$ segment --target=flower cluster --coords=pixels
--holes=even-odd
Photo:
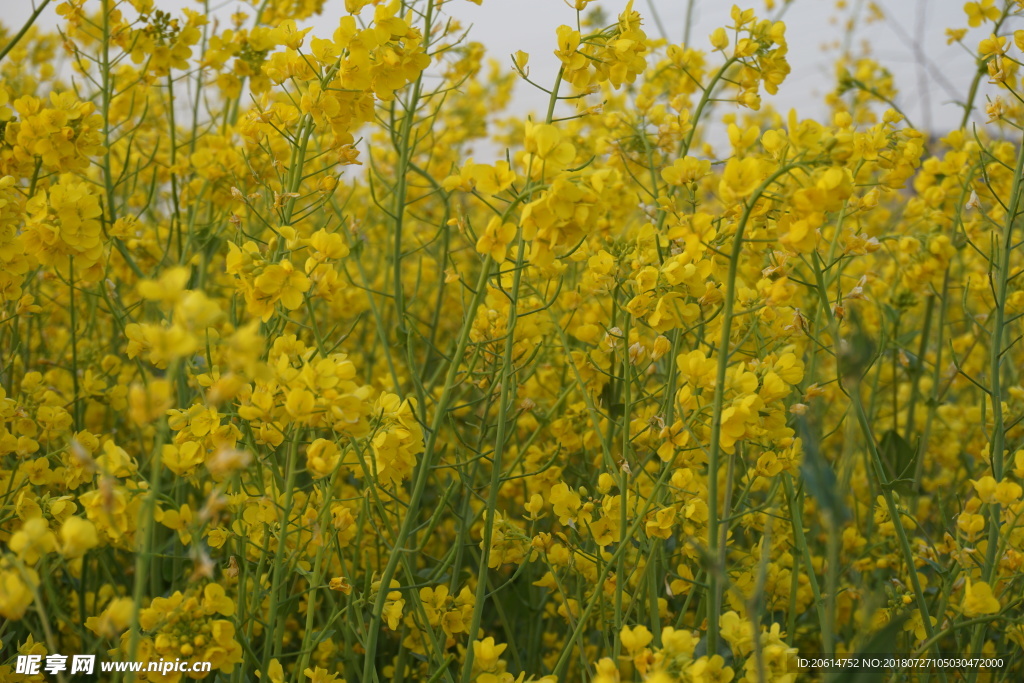
[[[941,136],[911,126],[893,77],[879,58],[850,49],[838,60],[820,120],[774,108],[791,67],[782,13],[733,7],[714,32],[683,44],[661,37],[634,6],[570,0],[579,21],[547,32],[556,68],[542,78],[523,51],[505,68],[473,41],[441,0],[347,0],[325,36],[301,25],[329,6],[321,0],[266,0],[225,15],[164,11],[151,1],[64,0],[57,8],[62,31],[6,31],[0,53],[0,618],[0,683],[19,679],[14,656],[90,651],[119,660],[212,662],[214,681],[419,680],[478,683],[824,681],[825,672],[801,669],[802,654],[889,651],[915,657],[1001,656],[1010,675],[1024,671],[1024,628],[1019,621],[1024,553],[1024,251],[1020,250],[1024,168],[1020,71],[1024,31],[1011,31],[1021,3],[967,2],[962,26],[949,31],[976,59],[960,126]],[[516,86],[543,88],[547,111],[505,116]]]

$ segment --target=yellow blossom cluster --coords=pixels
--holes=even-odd
[[[490,58],[440,0],[270,0],[244,3],[230,14],[164,10],[151,0],[62,0],[57,34],[35,24],[0,32],[0,634],[0,683],[26,680],[24,657],[87,653],[118,661],[209,663],[213,681],[422,681],[454,683],[747,683],[831,680],[806,657],[887,651],[908,658],[979,657],[1000,663],[962,676],[973,681],[1017,680],[1024,671],[1024,399],[1023,100],[1024,31],[1013,30],[1022,2],[970,1],[949,36],[975,59],[958,127],[935,135],[909,123],[895,79],[879,57],[850,48],[838,59],[821,118],[775,108],[791,66],[783,9],[719,8],[713,33],[674,44],[636,4],[568,0],[578,20],[546,31],[555,66],[547,75],[518,51],[507,65]],[[540,87],[549,103],[539,114],[508,110],[517,87]],[[180,671],[137,675],[154,683],[206,676]],[[311,16],[332,17],[327,32],[302,27]],[[943,673],[891,670],[896,681]]]

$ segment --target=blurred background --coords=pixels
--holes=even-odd
[[[967,91],[976,69],[974,57],[958,44],[947,45],[945,29],[967,27],[967,17],[959,0],[894,0],[877,2],[816,0],[795,0],[787,5],[761,1],[735,3],[744,9],[753,7],[759,18],[777,17],[786,23],[791,73],[774,97],[762,92],[763,101],[783,113],[795,107],[803,118],[820,118],[827,110],[822,98],[836,86],[835,59],[846,46],[854,56],[871,55],[893,73],[900,95],[898,103],[914,124],[924,129],[943,131],[958,126],[963,112],[954,102]],[[531,79],[545,85],[551,82],[559,64],[553,54],[555,26],[575,23],[575,12],[561,0],[485,0],[481,6],[462,0],[446,5],[451,14],[474,26],[474,39],[483,43],[491,54],[509,60],[508,54],[521,49],[531,54]],[[730,12],[733,2],[725,0],[634,0],[633,6],[644,18],[644,29],[649,36],[662,36],[674,43],[683,43],[689,14],[689,44],[698,49],[711,49],[708,37],[715,28],[731,24]],[[626,3],[603,0],[590,5],[602,8],[610,22],[621,12]],[[528,102],[538,110],[545,100],[544,94],[534,91],[519,98],[519,107]],[[964,42],[973,49],[988,34],[980,27],[969,32]]]
[[[854,57],[869,55],[892,72],[900,92],[897,103],[916,127],[941,135],[959,125],[963,110],[956,103],[967,92],[976,67],[972,53],[991,28],[991,23],[969,30],[962,45],[947,42],[946,29],[968,27],[967,17],[961,0],[837,0],[794,0],[790,3],[757,1],[739,5],[754,8],[759,17],[779,18],[786,22],[791,73],[775,97],[763,93],[764,102],[784,114],[795,107],[803,118],[819,118],[827,112],[823,96],[836,86],[835,59],[846,49]],[[556,26],[576,23],[576,12],[562,0],[483,0],[479,6],[468,0],[447,0],[442,11],[471,29],[469,38],[483,44],[491,56],[510,69],[511,54],[518,50],[529,52],[531,79],[547,87],[553,80],[559,64],[554,56]],[[710,51],[709,33],[730,23],[731,0],[634,0],[632,7],[643,15],[646,34],[681,44],[688,32],[690,45]],[[312,35],[331,36],[344,9],[344,0],[326,0],[322,14],[300,24],[313,27]],[[34,10],[32,0],[4,0],[0,21],[10,35],[19,29]],[[548,96],[520,82],[510,113],[522,114],[543,109]],[[229,25],[232,12],[254,13],[250,4],[236,1],[211,3],[211,15]],[[625,0],[597,0],[587,9],[599,8],[612,23],[625,6]],[[192,0],[158,0],[157,5],[168,12],[184,7],[201,10],[202,4]],[[43,11],[40,24],[49,27],[58,25],[57,0]],[[995,92],[991,86],[983,85],[973,120],[983,123],[985,96]],[[1024,28],[1024,22],[1009,22],[1005,29]]]

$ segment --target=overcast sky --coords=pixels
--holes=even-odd
[[[832,65],[844,35],[843,26],[857,7],[859,19],[852,41],[856,53],[866,40],[875,58],[894,73],[900,92],[898,102],[916,126],[942,133],[958,124],[962,111],[953,101],[965,95],[975,69],[973,60],[961,45],[946,45],[945,28],[967,26],[963,0],[875,0],[886,20],[866,23],[871,3],[860,0],[849,0],[841,10],[833,0],[795,0],[785,11],[792,72],[775,98],[764,98],[783,113],[795,106],[803,117],[820,116],[825,110],[821,98],[836,82]],[[484,0],[481,6],[465,0],[448,0],[443,11],[473,26],[470,37],[484,44],[490,54],[508,65],[510,53],[520,49],[530,53],[531,78],[542,84],[550,84],[558,68],[553,52],[557,25],[575,23],[575,12],[561,0]],[[644,27],[649,35],[659,35],[663,29],[672,42],[682,42],[687,0],[634,0],[634,8],[644,16]],[[730,23],[731,0],[694,0],[690,41],[697,48],[710,49],[708,36],[714,28]],[[313,35],[331,36],[344,9],[344,0],[327,0],[323,14],[310,21]],[[1,0],[0,22],[16,31],[33,11],[30,0]],[[541,109],[546,96],[525,85],[518,90],[512,109],[519,113]],[[623,10],[625,0],[598,0],[610,20]],[[158,6],[168,10],[183,7],[202,7],[192,0],[157,0]],[[225,17],[238,9],[252,9],[243,2],[224,2],[217,12]],[[971,30],[965,42],[973,47],[986,35],[984,27]],[[43,13],[44,24],[57,25],[56,0]],[[743,8],[753,6],[760,16],[766,16],[764,0],[740,3]],[[1009,23],[1007,29],[1024,28],[1024,22]]]

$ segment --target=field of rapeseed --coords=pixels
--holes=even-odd
[[[962,96],[963,125],[934,135],[907,123],[891,73],[867,56],[840,60],[822,121],[761,106],[789,75],[784,2],[763,12],[717,4],[721,28],[681,45],[658,38],[637,6],[574,0],[578,24],[545,27],[559,70],[532,69],[526,52],[493,64],[440,0],[346,0],[333,35],[298,28],[324,0],[264,0],[216,22],[208,4],[168,13],[153,0],[65,0],[39,8],[59,16],[59,32],[32,21],[0,31],[0,682],[77,679],[54,655],[93,654],[105,661],[210,663],[213,672],[97,673],[100,680],[496,683],[858,680],[1019,681],[1024,673],[1024,204],[1021,1],[969,1],[948,36],[974,55],[977,75]],[[886,665],[881,672],[830,672],[800,659],[859,653],[918,658],[996,658],[998,667]],[[529,118],[511,107],[513,87],[543,90],[550,106]]]

